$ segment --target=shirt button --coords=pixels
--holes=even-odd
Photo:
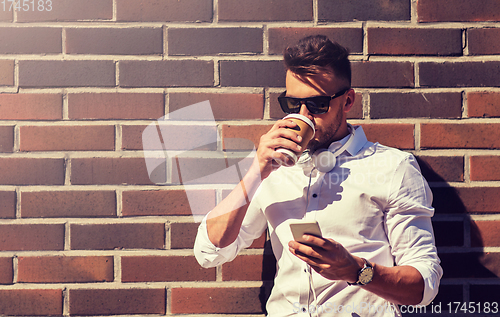
[[[317,194],[315,193],[311,196],[314,198],[318,197],[317,196]]]

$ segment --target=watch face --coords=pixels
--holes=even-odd
[[[371,281],[373,277],[373,270],[371,267],[367,267],[361,271],[359,275],[359,282],[364,285],[370,282],[372,282]]]

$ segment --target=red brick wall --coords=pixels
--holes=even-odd
[[[282,114],[275,98],[284,88],[284,73],[280,55],[284,46],[307,34],[324,33],[352,50],[353,82],[358,98],[349,122],[363,125],[369,139],[415,153],[435,195],[434,229],[444,271],[441,290],[434,303],[443,302],[443,313],[448,302],[497,302],[500,289],[500,6],[499,0],[239,0],[63,0],[25,1],[14,11],[7,0],[4,8],[0,2],[0,315],[261,314],[267,290],[260,287],[272,278],[273,258],[263,251],[265,236],[232,262],[215,269],[200,269],[191,251],[197,228],[183,188],[175,178],[169,186],[157,186],[149,180],[142,151],[141,133],[155,119],[193,103],[210,100],[222,138],[247,138],[254,142]],[[208,206],[214,205],[229,189],[221,184],[202,184],[196,187]],[[207,159],[199,158],[201,167]]]

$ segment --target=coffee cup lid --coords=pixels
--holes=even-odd
[[[305,122],[311,127],[313,131],[313,135],[315,134],[315,130],[313,122],[310,119],[303,115],[299,114],[288,114],[288,115],[283,118],[283,119],[294,118],[301,120]]]

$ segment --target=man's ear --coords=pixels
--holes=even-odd
[[[354,104],[355,100],[355,91],[352,89],[351,89],[345,94],[347,94],[346,103],[345,103],[343,111],[346,113],[349,112]]]

